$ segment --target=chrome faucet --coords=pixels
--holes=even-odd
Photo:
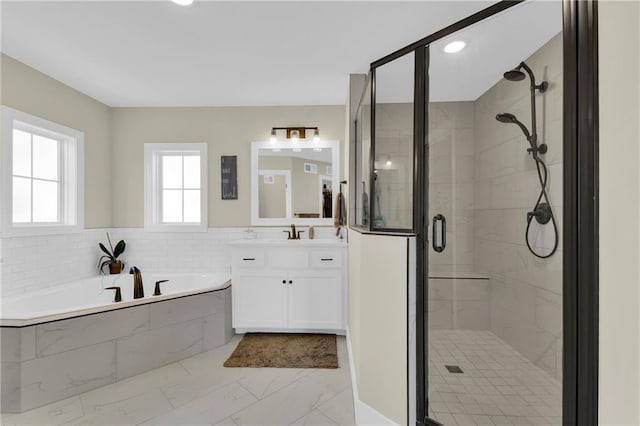
[[[134,275],[134,299],[144,298],[144,290],[141,272],[140,269],[134,266],[130,269],[129,273]]]

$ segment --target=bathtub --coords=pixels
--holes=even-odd
[[[0,326],[19,327],[123,308],[211,291],[222,289],[229,285],[230,276],[226,274],[210,274],[142,273],[145,297],[141,299],[133,299],[133,275],[127,274],[111,275],[89,278],[23,295],[12,296],[2,299],[0,308]],[[120,286],[122,295],[122,302],[114,302],[115,290],[104,290],[112,286]],[[170,280],[161,284],[162,296],[153,296],[156,281]]]
[[[222,274],[204,274],[142,273],[145,297],[133,300],[133,277],[128,274],[90,278],[33,293],[5,298],[1,301],[0,322],[0,344],[1,370],[0,407],[2,412],[21,412],[67,398],[197,354],[225,344],[231,339],[233,332],[231,325],[231,286],[229,276]],[[122,302],[114,302],[114,291],[104,289],[111,286],[121,286]],[[155,281],[170,280],[161,284],[162,296],[153,296]]]

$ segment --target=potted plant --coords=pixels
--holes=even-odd
[[[102,274],[104,271],[104,267],[108,265],[109,267],[110,274],[119,274],[123,267],[123,262],[117,259],[124,251],[126,247],[126,243],[122,240],[119,241],[114,248],[111,242],[109,234],[107,232],[107,237],[110,250],[105,247],[102,243],[99,243],[99,248],[106,254],[101,256],[98,262],[99,266],[99,270]]]

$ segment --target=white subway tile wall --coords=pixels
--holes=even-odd
[[[208,232],[182,233],[147,232],[139,228],[89,229],[77,234],[6,238],[0,239],[1,248],[0,257],[0,295],[4,297],[38,290],[97,275],[97,261],[100,255],[98,242],[106,243],[106,232],[110,233],[113,243],[123,238],[127,244],[126,251],[121,257],[128,267],[136,264],[143,272],[230,272],[230,251],[226,243],[243,238],[247,227],[235,227],[233,228],[209,228]],[[282,232],[285,227],[252,228],[259,238],[286,238]],[[335,228],[317,227],[316,238],[335,238]]]

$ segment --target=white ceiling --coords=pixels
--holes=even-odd
[[[489,5],[492,1],[421,1],[403,2],[351,1],[227,2],[197,0],[192,7],[180,7],[168,1],[101,1],[40,2],[1,1],[1,51],[111,106],[234,106],[257,105],[322,105],[345,104],[349,73],[367,73],[369,63],[387,54]],[[557,24],[545,22],[522,36],[532,44],[539,44]],[[510,66],[530,54],[514,45],[508,59]],[[486,57],[486,75],[495,75],[495,58]],[[485,80],[467,79],[476,92],[486,85]]]
[[[429,101],[474,101],[502,78],[504,72],[513,68],[536,51],[562,30],[562,2],[558,0],[544,0],[540,1],[527,1],[453,34],[432,44],[429,51]],[[413,83],[414,64],[413,55],[406,55],[376,69],[376,101],[394,103],[413,101]],[[444,52],[444,47],[453,40],[464,40],[468,45],[461,52],[450,54]]]

